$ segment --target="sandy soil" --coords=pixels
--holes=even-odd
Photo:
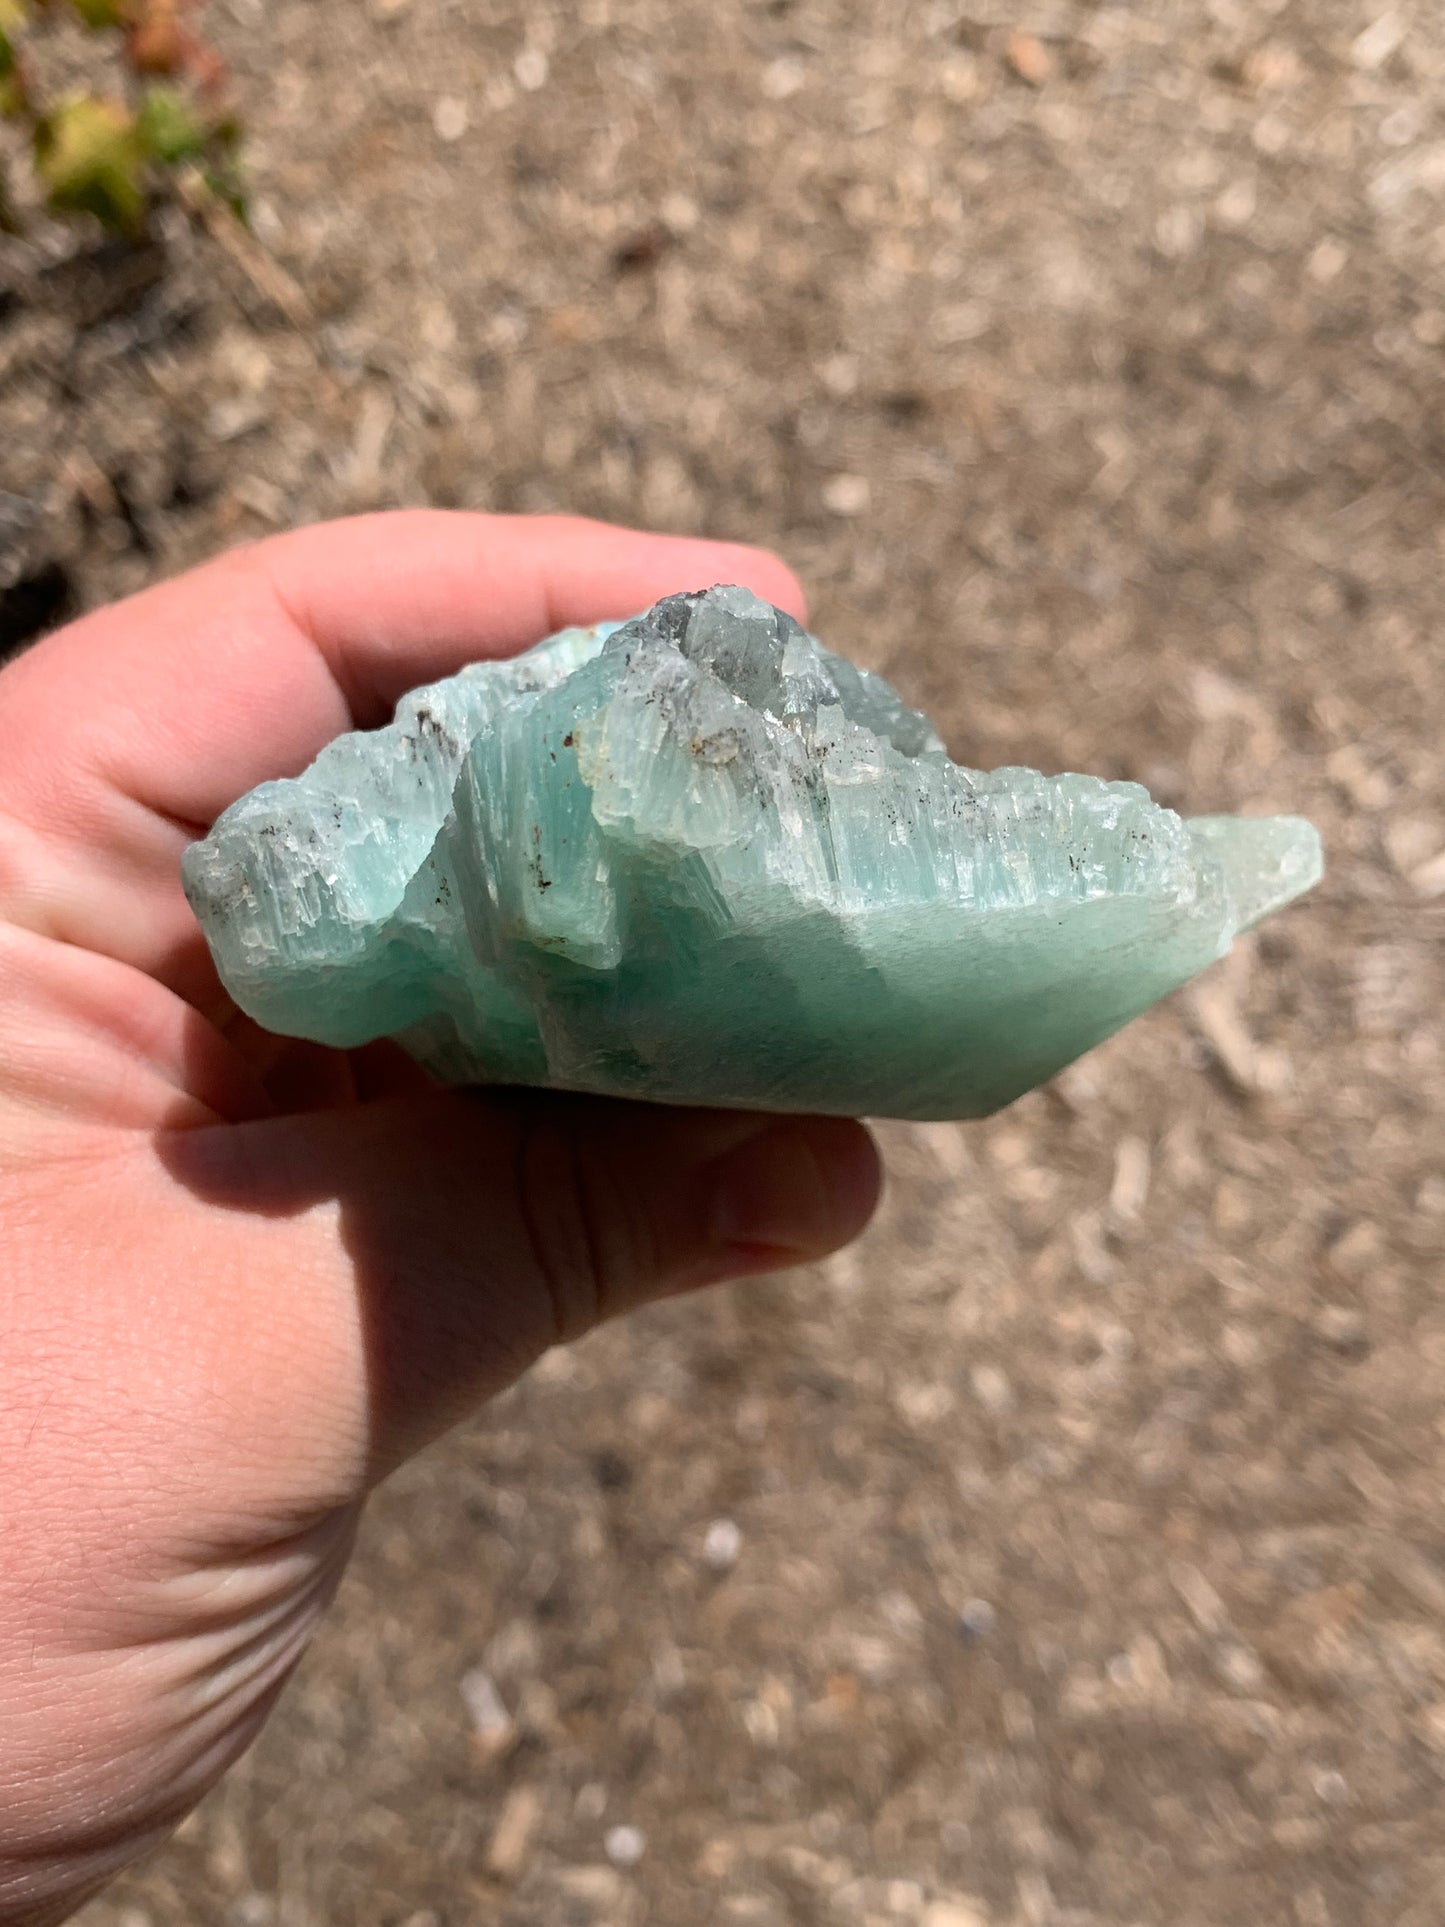
[[[260,264],[173,220],[152,249],[117,257],[51,234],[0,250],[0,615],[12,636],[268,527],[388,502],[553,508],[771,541],[806,575],[821,632],[931,706],[960,757],[1133,776],[1187,810],[1302,808],[1327,835],[1328,883],[1203,984],[987,1126],[884,1127],[892,1190],[863,1246],[823,1270],[660,1311],[557,1358],[378,1499],[338,1612],[259,1749],[168,1849],[86,1914],[87,1927],[785,1927],[1436,1927],[1445,1916],[1445,806],[1441,575],[1445,556],[1445,22],[1427,0],[1013,0],[477,0],[212,0],[250,124]]]

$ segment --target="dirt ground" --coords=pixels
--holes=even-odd
[[[95,1927],[1428,1927],[1445,1922],[1445,695],[1445,16],[1423,0],[733,0],[211,0],[249,126],[258,257],[171,220],[151,250],[99,254],[72,232],[0,248],[0,611],[12,635],[272,527],[382,503],[555,508],[774,543],[808,580],[819,631],[930,706],[961,759],[1136,777],[1183,810],[1299,808],[1323,827],[1328,881],[1209,979],[986,1126],[883,1126],[892,1188],[862,1246],[821,1270],[663,1309],[558,1357],[378,1498],[338,1610],[260,1747],[168,1848],[84,1916]]]

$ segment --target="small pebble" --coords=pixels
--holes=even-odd
[[[1124,1326],[1110,1322],[1101,1327],[1098,1334],[1098,1342],[1101,1354],[1112,1362],[1123,1363],[1133,1357],[1136,1348],[1133,1334]]]
[[[1253,1694],[1257,1693],[1263,1685],[1266,1677],[1264,1668],[1257,1656],[1246,1647],[1235,1643],[1226,1643],[1219,1649],[1216,1662],[1220,1673],[1226,1683],[1238,1691]]]
[[[251,1892],[238,1898],[231,1907],[229,1917],[232,1927],[270,1927],[275,1915],[275,1906],[270,1897],[258,1892]]]
[[[513,73],[519,87],[528,92],[540,91],[547,83],[550,71],[548,57],[540,48],[530,47],[523,50],[517,57],[513,66]]]
[[[1312,280],[1321,285],[1327,285],[1335,279],[1348,263],[1349,258],[1348,251],[1342,243],[1332,236],[1327,235],[1315,246],[1306,263],[1306,270]]]
[[[462,138],[470,124],[467,103],[459,97],[448,95],[440,98],[435,104],[432,117],[434,130],[438,139],[446,143],[452,143]]]
[[[981,1598],[972,1598],[965,1602],[958,1616],[959,1630],[966,1639],[973,1640],[985,1638],[995,1630],[997,1622],[996,1610],[991,1603]]]
[[[860,369],[858,359],[854,354],[838,353],[827,358],[819,367],[818,374],[824,388],[832,395],[838,398],[845,398],[855,393],[859,387]]]
[[[741,1531],[735,1522],[725,1517],[712,1521],[707,1529],[703,1547],[703,1557],[709,1567],[718,1573],[730,1570],[736,1563],[740,1554],[742,1539]]]
[[[783,56],[773,61],[764,69],[761,82],[762,92],[767,99],[778,102],[791,98],[801,90],[805,82],[805,72],[801,62],[794,58]]]
[[[601,1782],[588,1782],[579,1789],[573,1806],[578,1820],[593,1823],[601,1819],[607,1804],[607,1789]]]
[[[609,1860],[616,1866],[625,1868],[636,1866],[646,1852],[646,1834],[635,1826],[619,1825],[608,1829],[604,1837],[604,1849]]]
[[[861,516],[867,512],[871,503],[871,490],[867,477],[845,473],[833,476],[824,483],[821,493],[824,506],[834,515],[846,519]]]
[[[663,198],[659,211],[663,222],[673,233],[678,235],[690,233],[697,227],[700,219],[700,210],[696,201],[686,194],[673,192]]]
[[[973,1368],[970,1378],[974,1395],[987,1411],[996,1415],[1001,1414],[1009,1408],[1012,1402],[1012,1389],[1005,1373],[997,1366],[982,1364]]]
[[[1137,1684],[1137,1672],[1132,1658],[1128,1653],[1120,1652],[1111,1656],[1106,1663],[1105,1672],[1111,1684],[1122,1689],[1127,1689]]]

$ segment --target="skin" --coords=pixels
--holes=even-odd
[[[54,1923],[174,1826],[254,1738],[339,1583],[366,1495],[389,1471],[522,1373],[546,1349],[649,1299],[821,1257],[859,1232],[877,1202],[879,1166],[867,1133],[848,1121],[685,1112],[528,1093],[441,1091],[385,1044],[347,1055],[265,1037],[223,994],[177,880],[180,852],[237,796],[263,778],[297,773],[335,733],[384,721],[402,692],[477,658],[509,654],[565,624],[629,615],[666,592],[735,580],[803,616],[799,586],[776,558],[750,549],[632,533],[583,522],[409,512],[317,527],[249,548],[70,626],[0,672],[0,1920],[7,1927]]]

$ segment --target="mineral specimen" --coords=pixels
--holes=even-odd
[[[392,1035],[442,1080],[541,1085],[705,1105],[930,1118],[985,1115],[1030,1089],[1223,954],[1237,933],[1308,888],[1321,873],[1317,833],[1302,819],[1179,818],[1134,784],[1008,768],[986,774],[953,764],[929,724],[880,679],[827,652],[791,618],[736,587],[672,597],[625,624],[565,631],[511,662],[479,664],[404,699],[388,727],[335,740],[300,779],[266,783],[238,801],[184,857],[184,883],[226,987],[243,1010],[270,1029],[344,1048]]]

